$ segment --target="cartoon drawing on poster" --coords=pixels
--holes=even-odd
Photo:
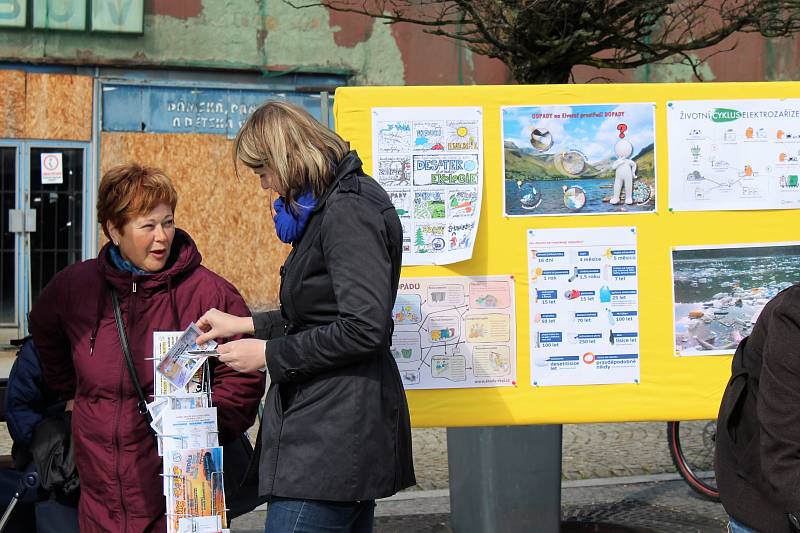
[[[410,185],[412,176],[411,169],[411,158],[406,156],[401,156],[397,157],[389,157],[378,160],[377,170],[375,176],[379,183],[385,188]]]
[[[477,203],[478,203],[477,191],[473,189],[456,189],[448,192],[447,202],[448,214],[448,218],[471,217],[475,212]]]
[[[528,230],[528,239],[531,381],[534,386],[639,383],[639,326],[637,245],[635,228],[631,227]]]
[[[444,151],[444,128],[442,122],[438,121],[418,121],[413,123],[414,151]]]
[[[413,248],[416,253],[431,253],[444,251],[446,247],[445,234],[445,224],[417,224],[415,237],[413,243]]]
[[[448,240],[447,244],[448,250],[453,250],[467,248],[470,244],[469,240],[473,233],[474,222],[467,222],[463,224],[448,224],[447,229]]]
[[[396,121],[381,121],[377,123],[378,141],[378,151],[381,153],[407,153],[411,150],[412,144],[412,127],[410,122],[398,120]]]
[[[425,190],[415,192],[414,199],[414,218],[439,219],[446,218],[445,193],[443,190]]]
[[[393,311],[394,325],[391,352],[398,365],[402,381],[407,389],[428,389],[511,386],[516,384],[516,368],[514,282],[511,276],[479,277],[402,278]]]
[[[669,144],[669,203],[672,210],[740,210],[800,208],[800,129],[797,125],[797,119],[800,115],[800,99],[769,100],[683,101],[668,102],[667,109]]]
[[[471,258],[479,221],[483,176],[482,161],[482,112],[480,107],[434,107],[430,108],[373,108],[373,154],[375,178],[389,194],[403,223],[403,266],[431,264],[449,264]],[[464,235],[456,231],[457,243],[450,246],[454,232],[446,233],[448,224],[470,229],[471,235]]]
[[[414,199],[411,188],[402,188],[400,189],[392,189],[387,191],[392,202],[397,212],[398,216],[402,219],[412,217]]]
[[[479,137],[480,125],[478,121],[446,121],[446,128],[447,141],[446,148],[447,151],[477,151],[479,148]]]
[[[627,103],[619,104],[557,106],[510,106],[502,108],[502,118],[504,194],[504,214],[508,216],[573,215],[654,212],[656,207],[655,134],[654,103]]]
[[[741,340],[751,333],[754,325],[765,304],[779,292],[795,283],[800,277],[800,242],[785,243],[766,243],[717,246],[676,247],[672,249],[673,296],[675,354],[682,356],[705,355],[731,355]]]

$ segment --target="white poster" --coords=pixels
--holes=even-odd
[[[63,184],[63,164],[62,153],[43,153],[40,155],[41,173],[41,182],[43,185],[56,184]]]
[[[478,227],[483,179],[482,158],[482,110],[478,107],[433,107],[429,108],[374,108],[372,116],[373,148],[373,176],[387,191],[401,219],[403,227],[403,265],[447,264],[470,259]]]
[[[637,249],[636,229],[632,227],[612,227],[608,228],[585,228],[528,230],[528,253],[530,300],[530,323],[531,379],[534,386],[639,383],[639,321]]]
[[[399,369],[405,389],[432,389],[511,386],[516,384],[516,363],[514,281],[512,276],[490,276],[486,277],[458,277],[402,278],[393,311],[394,327],[391,350]]]
[[[671,210],[744,210],[800,208],[800,99],[772,100],[670,101],[667,108],[669,148],[669,202]]]

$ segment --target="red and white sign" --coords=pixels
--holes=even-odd
[[[63,184],[63,168],[62,153],[41,153],[41,181],[43,185],[52,184]]]

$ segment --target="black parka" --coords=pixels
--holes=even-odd
[[[356,501],[386,497],[415,484],[408,409],[398,369],[389,349],[393,325],[391,313],[398,287],[402,254],[402,229],[396,211],[385,191],[361,170],[361,162],[355,152],[348,153],[336,168],[334,180],[313,211],[301,238],[295,243],[281,270],[280,310],[254,315],[257,337],[267,339],[266,357],[271,383],[267,396],[261,433],[261,452],[259,470],[261,494],[289,498],[341,501]]]
[[[732,361],[732,374],[724,393],[719,412],[716,439],[715,470],[721,500],[727,513],[738,521],[762,533],[785,533],[800,531],[800,341],[800,285],[794,285],[780,293],[764,306],[750,336],[741,342]]]

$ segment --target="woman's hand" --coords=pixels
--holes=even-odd
[[[213,307],[205,313],[196,323],[199,329],[205,332],[196,339],[196,344],[200,346],[213,339],[225,338],[237,335],[254,333],[254,326],[252,317],[238,317],[221,311]]]
[[[254,372],[265,368],[266,364],[266,341],[258,339],[241,339],[227,343],[218,345],[217,350],[220,355],[218,360],[239,372]]]

